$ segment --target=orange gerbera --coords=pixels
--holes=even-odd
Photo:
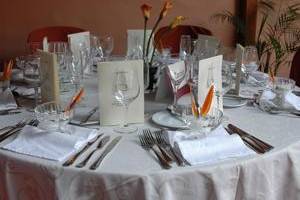
[[[166,16],[169,9],[171,9],[173,6],[173,4],[171,0],[166,0],[168,1],[165,1],[164,5],[160,13],[160,18],[162,18]]]
[[[141,7],[141,9],[145,19],[149,19],[150,17],[150,12],[152,8],[151,6],[147,4],[143,4]]]

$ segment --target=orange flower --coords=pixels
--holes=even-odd
[[[1,81],[9,80],[11,76],[13,64],[13,60],[12,59],[6,64],[5,65],[2,76],[0,78]]]
[[[205,117],[209,111],[210,110],[213,99],[214,93],[214,85],[211,85],[211,86],[206,97],[204,102],[201,108],[200,113],[202,117]]]
[[[141,9],[145,19],[149,19],[150,17],[150,12],[152,8],[151,6],[147,4],[143,4],[141,7]]]
[[[177,16],[172,22],[170,25],[170,28],[173,29],[175,28],[182,23],[182,21],[186,19],[184,16]]]
[[[65,109],[66,112],[72,110],[75,105],[80,102],[81,99],[84,94],[84,88],[81,88],[72,99],[72,100],[69,104]]]
[[[160,18],[162,18],[166,16],[169,9],[171,9],[173,6],[173,4],[171,0],[166,0],[168,1],[165,1],[164,5],[160,13]]]

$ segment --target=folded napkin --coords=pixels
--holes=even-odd
[[[239,136],[235,134],[229,135],[223,127],[220,126],[206,136],[202,135],[197,132],[188,133],[184,133],[179,131],[168,131],[168,139],[171,146],[173,146],[176,151],[182,155],[182,157],[192,165],[205,164],[211,164],[226,159],[252,155],[256,153],[247,147],[243,142]]]
[[[19,95],[24,96],[32,96],[36,93],[35,92],[34,88],[30,88],[22,86],[18,86],[14,88],[14,91],[18,93]],[[40,88],[39,87],[38,92],[40,92]]]
[[[277,105],[276,98],[276,94],[270,90],[265,90],[262,94],[259,101],[260,105],[262,108],[267,107],[274,107],[276,108],[280,106],[281,105]],[[284,99],[283,108],[287,108],[287,109],[291,108],[293,109],[300,110],[300,98],[291,92],[288,92],[284,97]]]
[[[10,89],[6,89],[4,92],[0,92],[0,111],[3,111],[12,109],[16,109],[17,107],[17,105],[13,95]]]
[[[30,126],[25,126],[20,133],[12,142],[7,144],[2,148],[16,152],[33,156],[59,161],[64,161],[84,147],[88,142],[94,139],[97,135],[97,130],[91,129],[75,126],[67,125],[69,130],[73,134],[69,134],[58,132],[53,132],[45,130],[42,130],[36,127]]]

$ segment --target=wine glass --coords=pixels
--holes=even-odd
[[[186,79],[187,69],[185,65],[182,67],[172,67],[175,65],[169,65],[167,68],[167,74],[168,74],[171,81],[171,83],[174,95],[173,104],[173,108],[176,108],[177,104],[177,95],[178,89],[182,86],[182,82]]]
[[[103,50],[100,44],[100,42],[99,37],[95,35],[91,35],[90,38],[90,44],[91,44],[90,48],[91,66],[97,66],[97,63],[102,61],[104,55],[103,54]],[[95,70],[97,69],[96,67]]]
[[[180,55],[179,53],[180,59],[185,60],[186,60],[187,57],[191,55],[191,36],[189,35],[183,35],[181,36],[180,45]]]
[[[129,127],[126,119],[127,117],[129,104],[132,102],[139,96],[140,92],[140,85],[139,83],[137,71],[132,69],[121,69],[117,71],[116,71],[113,76],[113,84],[112,91],[113,99],[117,101],[117,105],[119,105],[124,106],[125,110],[124,115],[123,125],[122,127],[118,127],[114,129],[116,132],[123,133],[131,133],[136,131],[138,129],[135,127]]]
[[[40,75],[39,71],[40,63],[40,57],[37,55],[29,55],[23,58],[26,60],[23,63],[22,67],[21,67],[23,71],[23,77],[24,81],[28,84],[28,86],[34,89],[34,101],[35,107],[38,103],[38,97],[39,99],[38,89],[40,86]]]
[[[255,46],[246,46],[245,49],[244,53],[243,58],[242,64],[244,69],[246,73],[246,75],[248,78],[250,74],[251,76],[251,73],[257,70],[259,66],[258,55],[257,50]]]
[[[109,35],[109,36],[100,37],[100,43],[103,49],[103,50],[104,57],[107,61],[109,57],[113,50],[114,45],[114,41],[112,36]]]

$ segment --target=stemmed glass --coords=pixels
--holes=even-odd
[[[184,64],[184,67],[172,67],[172,65],[169,65],[167,68],[167,72],[171,81],[171,83],[174,95],[173,104],[173,108],[176,108],[177,104],[177,94],[178,90],[182,84],[183,81],[186,80],[187,70],[186,66]]]
[[[124,106],[125,110],[124,116],[123,125],[122,127],[118,127],[114,129],[116,132],[123,133],[129,133],[134,132],[138,129],[135,127],[129,127],[126,120],[128,113],[128,108],[130,103],[132,102],[139,96],[140,92],[140,85],[139,83],[137,71],[132,69],[120,69],[114,73],[113,82],[112,92],[113,98],[117,101],[118,105]]]
[[[109,57],[113,50],[114,45],[114,41],[112,36],[109,35],[109,36],[100,37],[100,43],[103,49],[103,50],[104,57],[107,61]]]
[[[90,45],[91,43],[90,49],[90,53],[91,61],[93,66],[96,66],[98,62],[102,61],[104,54],[103,56],[103,52],[102,47],[101,47],[99,38],[95,35],[91,35],[90,38]]]
[[[243,58],[243,66],[245,70],[247,77],[248,78],[251,73],[257,70],[259,66],[258,55],[257,50],[255,46],[246,46]]]
[[[25,57],[24,56],[25,61],[22,66],[23,74],[24,81],[31,87],[34,88],[34,101],[35,107],[38,103],[38,97],[39,99],[38,89],[40,85],[40,75],[39,71],[40,63],[40,57],[37,55],[29,55]]]

